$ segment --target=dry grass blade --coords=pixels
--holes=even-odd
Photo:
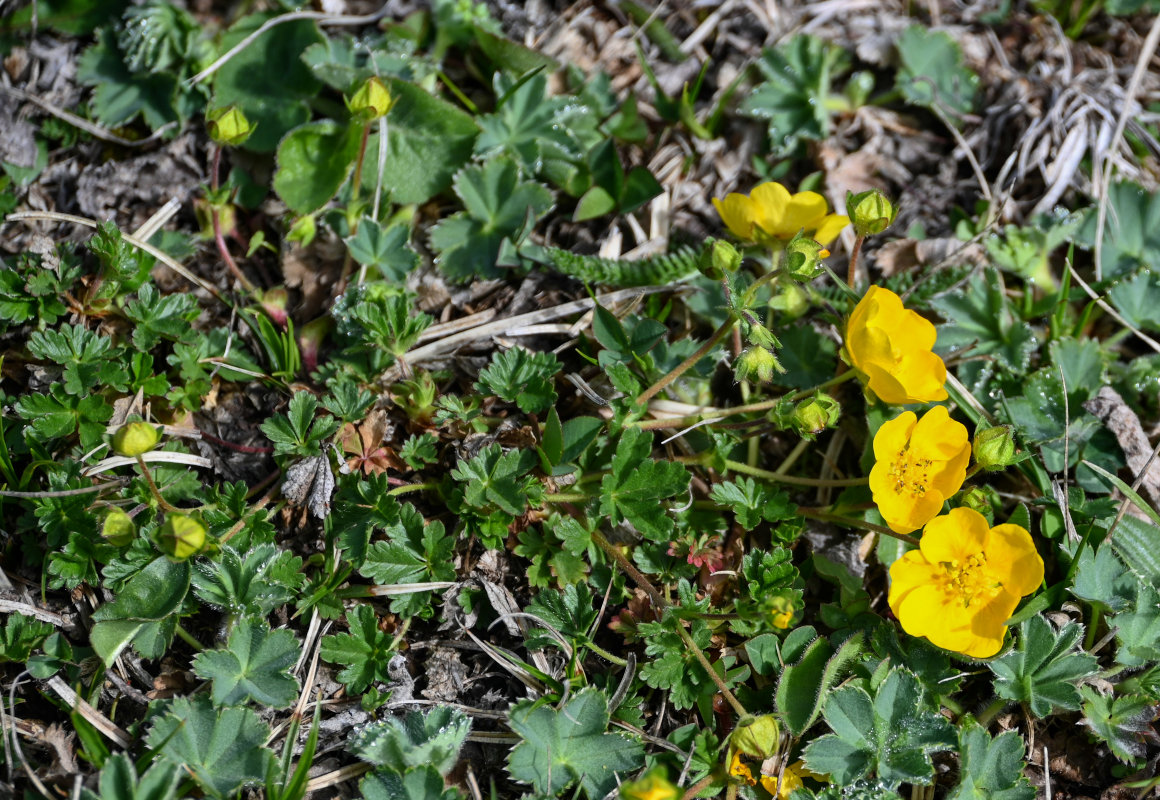
[[[79,713],[91,724],[114,743],[123,748],[130,748],[133,739],[126,732],[81,698],[58,676],[52,676],[47,683],[57,695]]]
[[[142,459],[147,462],[178,464],[206,468],[213,468],[213,463],[210,459],[186,453],[163,451],[152,451],[141,455]],[[87,477],[101,473],[117,467],[136,464],[138,460],[134,457],[110,456],[82,470],[82,475]]]

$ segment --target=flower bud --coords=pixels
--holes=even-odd
[[[288,242],[298,242],[302,247],[306,247],[314,240],[316,233],[316,222],[313,215],[306,215],[295,220],[287,234],[286,238]]]
[[[122,509],[116,508],[111,508],[103,519],[101,535],[109,544],[119,547],[128,546],[136,536],[136,529],[132,517]]]
[[[779,286],[769,303],[770,308],[779,311],[791,320],[800,318],[811,306],[809,295],[797,282],[785,282]]]
[[[890,227],[897,215],[897,207],[889,201],[883,193],[876,188],[856,194],[847,192],[847,213],[854,227],[856,235],[860,237],[881,233]]]
[[[730,750],[734,753],[740,753],[762,761],[772,757],[778,752],[780,730],[776,719],[771,713],[742,719],[730,736]]]
[[[792,423],[794,427],[802,436],[812,438],[827,428],[834,426],[838,421],[841,409],[840,405],[833,397],[823,393],[817,393],[814,397],[808,398],[796,407],[792,416]]]
[[[784,630],[789,627],[793,619],[795,612],[794,604],[791,598],[781,595],[774,595],[766,598],[765,605],[770,612],[772,625],[779,630]]]
[[[707,242],[707,246],[702,252],[698,262],[698,268],[702,274],[713,280],[722,280],[726,273],[736,272],[742,263],[742,255],[733,245],[726,241],[710,238]]]
[[[666,769],[662,767],[656,767],[648,772],[637,781],[623,783],[620,788],[620,800],[676,800],[682,796],[682,791],[668,780]]]
[[[964,507],[969,508],[980,513],[989,518],[992,513],[992,504],[987,492],[979,487],[971,487],[962,493],[960,500],[960,504]]]
[[[799,233],[786,245],[784,266],[787,273],[797,281],[808,282],[824,272],[821,266],[821,261],[831,253],[814,239]]]
[[[259,300],[263,309],[275,324],[281,328],[285,328],[288,320],[287,306],[289,298],[287,290],[283,287],[275,287],[259,292]]]
[[[375,75],[366,80],[346,103],[351,114],[360,119],[367,122],[385,116],[389,111],[395,101],[392,97],[388,87]]]
[[[785,371],[773,353],[763,347],[753,347],[747,349],[738,357],[734,363],[735,376],[738,381],[747,380],[765,383],[770,381],[775,371],[779,373]]]
[[[322,342],[333,326],[333,319],[327,315],[311,321],[302,326],[297,332],[298,343],[305,372],[308,374],[317,369]]]
[[[112,442],[113,450],[121,456],[134,457],[141,455],[153,449],[161,439],[161,429],[143,421],[137,421],[123,425],[115,432]]]
[[[1015,455],[1016,451],[1013,430],[1010,426],[997,426],[976,431],[972,445],[973,452],[976,463],[983,468],[990,471],[995,471],[1003,469],[1016,461]]]
[[[199,521],[187,515],[172,513],[167,516],[158,536],[158,546],[173,561],[185,561],[201,552],[205,548],[207,535],[206,527]]]
[[[215,143],[225,146],[238,146],[244,143],[252,134],[257,127],[257,123],[250,123],[241,110],[236,105],[229,105],[221,108],[215,109],[207,114],[207,126],[209,135]]]

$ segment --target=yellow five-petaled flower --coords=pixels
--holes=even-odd
[[[740,239],[768,244],[776,240],[787,241],[803,231],[824,246],[835,239],[840,231],[850,223],[846,215],[828,213],[828,206],[824,197],[817,193],[808,191],[791,194],[783,185],[769,181],[755,187],[748,196],[730,192],[723,201],[717,198],[712,201],[728,229]]]
[[[845,351],[847,360],[865,382],[869,390],[885,403],[898,405],[942,401],[948,396],[944,386],[947,368],[941,358],[932,352],[936,337],[935,326],[912,310],[905,309],[897,294],[877,286],[872,285],[850,315],[845,331]]]
[[[962,486],[971,452],[971,446],[965,426],[951,418],[945,406],[934,406],[919,419],[913,412],[908,411],[883,424],[874,437],[873,446],[875,461],[869,480],[873,498],[884,520],[896,533],[907,533],[919,529],[939,513],[945,500],[957,492]]]
[[[969,508],[958,508],[927,523],[918,550],[906,553],[891,566],[888,603],[907,634],[925,637],[936,646],[977,658],[992,657],[1002,648],[1007,622],[1022,597],[1034,591],[1043,581],[1044,567],[1028,531],[1019,525],[1005,524],[989,527],[985,517]]]

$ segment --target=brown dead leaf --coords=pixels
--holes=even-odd
[[[1155,506],[1160,504],[1160,459],[1151,459],[1153,449],[1138,417],[1115,390],[1108,386],[1103,386],[1095,396],[1084,404],[1084,408],[1102,421],[1119,443],[1134,479],[1144,473],[1139,488],[1143,495]]]

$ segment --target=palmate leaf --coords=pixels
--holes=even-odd
[[[199,695],[193,698],[177,698],[170,703],[166,714],[155,721],[147,737],[147,745],[156,752],[156,757],[177,766],[193,777],[203,791],[215,798],[228,798],[244,786],[260,783],[274,764],[274,754],[263,746],[271,731],[252,710],[239,707],[216,709],[207,695]]]
[[[848,785],[872,773],[884,784],[895,786],[902,782],[918,785],[929,785],[933,777],[931,753],[951,749],[955,744],[954,728],[946,719],[926,708],[921,687],[916,677],[907,670],[898,668],[891,671],[879,686],[873,698],[861,687],[847,686],[832,693],[826,701],[823,716],[834,733],[817,738],[804,749],[803,756],[807,766],[813,771],[830,775],[832,781],[840,786]]]
[[[495,93],[502,98],[501,104],[494,113],[479,117],[477,121],[481,132],[475,143],[475,154],[486,159],[502,154],[514,157],[524,171],[531,176],[541,172],[545,158],[563,159],[578,159],[582,149],[571,133],[569,126],[560,124],[560,115],[569,109],[571,104],[567,98],[555,98],[547,96],[547,73],[542,71],[517,84],[500,73],[495,74]]]
[[[1020,623],[1015,649],[987,664],[996,676],[995,689],[999,697],[1028,704],[1031,711],[1036,717],[1045,718],[1056,708],[1073,710],[1078,708],[1080,701],[1076,686],[1080,680],[1094,673],[1098,666],[1097,659],[1077,648],[1083,633],[1083,627],[1076,623],[1069,623],[1057,631],[1044,617],[1036,615]]]
[[[324,636],[321,642],[321,657],[326,661],[346,665],[337,676],[351,694],[361,693],[374,681],[386,680],[388,676],[387,670],[392,653],[390,637],[378,628],[378,621],[372,608],[366,605],[360,605],[346,614],[350,633]]]
[[[1148,697],[1136,695],[1121,696],[1103,695],[1092,686],[1085,686],[1080,689],[1083,696],[1084,725],[1088,726],[1099,738],[1106,742],[1115,757],[1129,764],[1138,762],[1148,754],[1142,735],[1152,733],[1152,722],[1156,716],[1155,703]]]
[[[959,727],[960,781],[947,800],[1033,800],[1037,793],[1023,774],[1025,746],[1018,732],[1009,730],[992,739],[985,729],[968,716]]]
[[[938,328],[937,349],[941,352],[953,352],[969,347],[971,355],[991,355],[1006,369],[1016,374],[1025,373],[1037,344],[1035,334],[1031,327],[1020,319],[1006,295],[1002,277],[998,270],[988,268],[983,275],[973,275],[964,287],[948,292],[933,299],[930,304],[948,320]]]
[[[953,38],[943,31],[929,31],[922,26],[912,25],[902,34],[897,43],[900,65],[897,77],[897,86],[907,101],[920,106],[940,108],[958,117],[972,112],[979,80],[978,76],[963,64],[962,52]]]
[[[364,266],[377,269],[387,281],[402,283],[406,277],[419,263],[418,254],[408,245],[409,229],[406,225],[398,224],[384,230],[380,224],[368,217],[363,217],[356,234],[345,239],[352,258]]]
[[[140,114],[148,127],[155,130],[165,124],[177,120],[179,115],[174,102],[178,87],[176,75],[161,73],[135,74],[124,64],[112,27],[104,27],[98,34],[97,43],[88,48],[81,56],[77,65],[77,78],[81,83],[95,87],[92,104],[94,115],[102,125],[113,127],[126,123]]]
[[[462,711],[441,705],[426,713],[411,711],[402,718],[394,717],[370,724],[356,731],[351,738],[349,750],[362,760],[378,766],[399,770],[430,766],[444,775],[454,767],[460,750],[471,728],[471,720]]]
[[[1109,187],[1108,206],[1102,243],[1101,262],[1104,279],[1121,279],[1129,277],[1140,270],[1149,271],[1160,261],[1160,196],[1133,182],[1118,182]],[[1076,242],[1093,249],[1097,238],[1098,212],[1094,207],[1087,211]]]
[[[541,795],[560,797],[566,788],[578,782],[588,800],[598,800],[617,787],[616,774],[639,768],[643,761],[643,749],[639,743],[620,734],[606,732],[610,718],[606,696],[593,687],[575,693],[560,711],[528,700],[517,704],[509,711],[509,726],[523,739],[511,752],[508,763],[509,772],[514,780],[529,784]]]
[[[299,656],[300,647],[292,631],[282,629],[271,631],[265,623],[251,620],[243,620],[231,631],[226,648],[201,652],[194,658],[193,670],[198,677],[213,681],[212,696],[215,704],[219,706],[243,704],[250,701],[274,708],[286,708],[294,702],[299,692],[299,682],[289,671]]]
[[[520,347],[514,347],[506,351],[497,352],[487,367],[481,372],[475,387],[477,391],[495,395],[507,402],[515,402],[524,413],[539,413],[554,404],[557,397],[553,380],[562,367],[555,355],[549,352],[532,352]]]
[[[177,796],[176,790],[182,773],[174,764],[166,761],[156,761],[140,777],[131,758],[125,753],[115,753],[107,759],[100,773],[98,792],[85,788],[80,796],[85,800],[174,800]]]
[[[601,513],[606,514],[614,525],[623,517],[645,536],[656,541],[667,540],[674,527],[674,521],[661,507],[659,501],[676,495],[687,490],[691,476],[683,465],[669,461],[657,461],[650,458],[653,435],[634,427],[625,429],[617,446],[609,474],[604,476],[601,485]]]
[[[456,539],[446,534],[442,521],[427,523],[413,505],[403,504],[399,511],[399,521],[384,528],[388,540],[374,542],[366,552],[365,560],[359,570],[361,574],[381,585],[393,585],[431,581],[447,581],[455,578],[452,556]],[[391,611],[405,618],[426,612],[430,605],[431,591],[422,591],[393,597],[391,601]]]

